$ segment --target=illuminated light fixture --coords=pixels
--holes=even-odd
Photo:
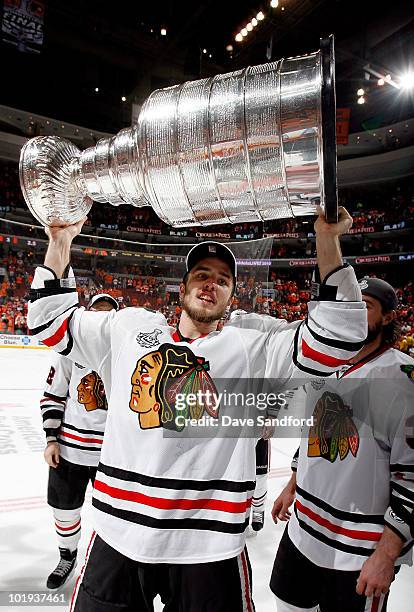
[[[359,88],[357,91],[357,95],[360,97],[364,95],[365,92],[363,88]]]
[[[270,5],[273,8],[277,8],[279,3],[279,1],[277,0],[271,0]]]
[[[261,11],[256,15],[256,19],[259,21],[260,21],[264,20],[265,16],[263,12]]]
[[[250,22],[246,25],[246,29],[250,32],[253,30],[253,26]]]
[[[209,54],[209,58],[211,59],[212,58],[212,54]]]
[[[391,133],[394,131],[391,129],[388,130],[390,134]]]
[[[364,96],[360,96],[357,101],[359,105],[360,104],[361,105],[365,103],[365,99]]]
[[[387,74],[384,78],[384,79],[386,82],[390,82],[392,79],[390,74]]]
[[[248,35],[248,32],[246,28],[243,28],[241,31],[242,36],[245,37]]]
[[[243,39],[243,37],[241,33],[238,33],[235,37],[235,41],[237,42],[241,42]]]
[[[285,7],[282,7],[281,10],[284,11],[285,9]]]
[[[258,20],[254,17],[251,21],[251,23],[253,27],[257,26],[258,22]]]
[[[385,84],[385,80],[382,78],[378,79],[378,83],[377,81],[378,86],[383,86]]]
[[[99,91],[99,87],[95,87],[95,90],[94,91],[98,93]]]
[[[207,49],[205,47],[203,50],[204,55],[205,54],[207,53]]]
[[[126,102],[126,97],[124,96],[121,97],[122,102]]]
[[[161,28],[160,32],[161,36],[165,36],[167,35],[167,31],[166,28]]]
[[[401,76],[399,80],[400,87],[407,90],[410,89],[414,88],[414,74],[413,70],[401,75]]]
[[[230,44],[226,46],[226,50],[229,52],[232,52],[233,50],[233,46]]]

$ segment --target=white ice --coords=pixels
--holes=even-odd
[[[46,592],[45,581],[48,574],[56,565],[58,558],[52,515],[46,503],[47,467],[43,459],[44,438],[41,423],[39,405],[43,382],[48,372],[50,355],[48,350],[21,348],[0,348],[0,472],[1,476],[0,505],[0,609],[12,612],[26,612],[28,606],[7,605],[5,592]],[[255,537],[248,539],[248,548],[253,570],[254,599],[257,612],[276,612],[273,596],[268,585],[274,558],[284,525],[274,525],[270,516],[272,502],[288,480],[290,473],[290,459],[298,441],[294,439],[272,440],[271,472],[268,482],[268,494],[264,529]],[[392,587],[388,608],[389,612],[408,612],[413,610],[414,592],[414,569],[404,566]],[[92,529],[90,497],[89,491],[83,510],[82,519],[82,536],[79,552],[79,564],[75,576],[61,592],[70,600],[75,580],[80,570]],[[66,606],[36,606],[39,611],[64,611]],[[161,603],[156,600],[156,612],[162,609]]]

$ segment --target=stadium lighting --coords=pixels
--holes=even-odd
[[[271,0],[270,5],[273,8],[277,8],[279,3],[279,1],[277,0]]]
[[[252,23],[253,27],[257,26],[258,22],[258,21],[255,17],[251,20],[251,25]]]
[[[360,104],[361,105],[365,103],[365,99],[364,96],[360,96],[357,101],[359,105]]]
[[[404,74],[402,74],[399,80],[400,87],[405,90],[408,90],[414,88],[414,73],[413,71],[409,71]]]
[[[261,11],[256,15],[256,19],[259,21],[265,20],[264,19],[265,17],[263,12]]]
[[[246,28],[243,28],[241,31],[242,36],[245,37],[247,36],[248,32]]]
[[[357,91],[357,94],[359,97],[364,96],[365,91],[364,90],[363,88],[359,88]]]
[[[246,28],[250,33],[253,29],[253,27],[251,23],[249,22],[246,26]]]
[[[167,31],[166,28],[161,28],[160,34],[162,35],[160,36],[165,36],[167,35]]]
[[[238,33],[235,37],[235,41],[237,42],[241,42],[243,39],[243,37],[241,33]]]
[[[385,84],[385,80],[382,78],[378,79],[378,83],[377,81],[378,86],[383,86]]]

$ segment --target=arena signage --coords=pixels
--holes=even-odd
[[[38,340],[30,336],[24,335],[0,334],[0,348],[36,348],[49,349]]]
[[[391,261],[391,259],[390,255],[375,255],[371,256],[367,256],[361,257],[349,258],[349,260],[353,260],[355,264],[377,263],[387,263]]]
[[[346,233],[351,234],[372,233],[374,233],[376,230],[374,226],[369,226],[365,227],[355,228],[348,230],[348,232]]]
[[[271,261],[270,259],[237,259],[237,264],[243,266],[270,266],[272,262]]]
[[[208,233],[209,232],[196,232],[196,234],[195,234],[197,238],[221,238],[230,239],[231,235],[227,233],[212,232]]]
[[[153,234],[160,235],[162,234],[162,230],[158,228],[153,228],[149,227],[143,228],[145,227],[127,226],[127,231],[139,233]]]
[[[263,238],[268,238],[268,237],[281,239],[286,238],[296,238],[305,237],[305,233],[297,233],[287,232],[285,233],[263,233]]]

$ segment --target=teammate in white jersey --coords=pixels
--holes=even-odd
[[[403,563],[410,563],[414,532],[414,359],[392,348],[399,334],[394,314],[398,303],[394,289],[382,279],[364,278],[360,282],[363,298],[367,305],[369,332],[366,345],[340,372],[326,380],[316,379],[306,386],[306,417],[313,415],[315,423],[303,435],[298,455],[292,464],[293,476],[274,504],[272,512],[274,520],[289,520],[276,556],[271,581],[271,588],[278,600],[278,612],[308,611],[339,612],[385,611],[389,588],[397,569]],[[296,496],[293,515],[288,509]]]
[[[194,437],[188,417],[198,422],[202,416],[216,423],[238,406],[201,400],[199,391],[217,398],[224,378],[233,381],[275,378],[287,389],[294,376],[329,374],[360,350],[367,333],[366,311],[353,269],[342,262],[338,237],[349,230],[353,219],[341,208],[338,224],[327,224],[322,213],[315,224],[320,279],[314,285],[315,300],[309,304],[309,321],[290,323],[277,319],[269,332],[261,323],[261,316],[254,317],[254,329],[245,328],[245,315],[217,332],[217,324],[232,301],[236,279],[236,261],[230,250],[220,243],[204,242],[191,249],[186,260],[187,272],[180,287],[182,312],[177,330],[169,326],[163,314],[129,307],[117,313],[89,313],[79,307],[74,279],[67,270],[72,239],[81,231],[82,222],[63,228],[47,228],[50,240],[44,266],[37,268],[31,290],[28,319],[33,334],[56,351],[99,372],[105,385],[109,407],[101,458],[94,484],[93,504],[95,533],[90,544],[84,571],[75,590],[72,607],[77,612],[152,611],[154,597],[159,593],[168,610],[215,612],[253,610],[251,580],[245,542],[255,478],[255,437],[216,434]],[[251,415],[252,408],[242,406],[239,413]]]
[[[81,511],[88,482],[93,482],[96,474],[104,433],[107,410],[107,404],[103,382],[96,372],[70,360],[66,357],[55,353],[53,357],[44,392],[40,405],[47,444],[44,454],[45,459],[49,466],[48,495],[48,504],[52,508],[60,555],[60,560],[57,566],[47,579],[47,588],[54,589],[61,587],[70,577],[76,565],[77,549],[81,534]],[[87,306],[89,311],[102,311],[119,310],[119,303],[110,294],[96,294]]]

